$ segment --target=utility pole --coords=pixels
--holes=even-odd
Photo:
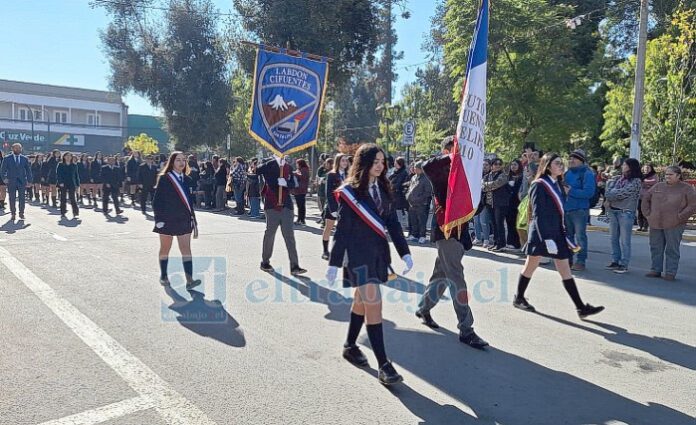
[[[386,97],[384,102],[391,105],[392,103],[392,81],[394,76],[393,69],[393,46],[392,11],[392,0],[387,0],[385,5],[386,11],[385,10],[386,20],[386,38],[384,56],[384,62],[386,70],[385,79],[385,85]]]
[[[648,22],[648,0],[641,0],[638,47],[635,74],[635,89],[633,111],[631,131],[630,150],[629,157],[640,160],[641,149],[640,144],[644,97],[645,64],[646,60],[647,28]]]

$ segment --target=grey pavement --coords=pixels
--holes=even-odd
[[[301,265],[310,271],[305,278],[292,278],[282,239],[278,234],[272,263],[278,271],[271,275],[258,270],[264,223],[226,215],[199,211],[200,237],[193,242],[195,272],[205,283],[189,293],[182,286],[174,247],[170,264],[173,287],[166,290],[158,284],[157,235],[151,232],[154,222],[128,207],[123,219],[107,219],[92,210],[82,210],[80,223],[60,220],[56,211],[29,205],[25,225],[11,224],[7,214],[0,217],[0,424],[80,423],[135,424],[616,424],[675,425],[696,423],[696,243],[684,243],[678,281],[670,282],[642,277],[650,265],[646,236],[634,236],[630,273],[621,276],[602,269],[609,259],[608,233],[591,232],[588,270],[577,275],[579,289],[586,302],[606,306],[606,311],[585,322],[579,320],[556,272],[549,266],[536,271],[527,295],[540,314],[525,313],[510,306],[523,258],[512,254],[494,254],[475,248],[464,260],[477,333],[492,344],[488,351],[480,352],[458,343],[452,302],[445,298],[431,313],[443,328],[435,331],[422,326],[413,314],[435,260],[434,246],[412,244],[415,267],[409,275],[390,282],[383,290],[386,350],[406,382],[388,389],[376,381],[376,365],[364,331],[358,341],[370,359],[370,368],[362,370],[347,364],[341,356],[351,301],[351,292],[325,282],[318,225],[295,228]],[[395,270],[402,270],[401,260],[394,261]]]

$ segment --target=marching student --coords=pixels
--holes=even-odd
[[[59,150],[55,149],[52,152],[47,164],[47,182],[49,186],[49,193],[51,200],[51,204],[53,207],[57,207],[57,167],[60,162],[61,154]]]
[[[535,308],[524,298],[525,292],[531,279],[542,257],[549,257],[554,259],[555,267],[561,276],[564,287],[574,303],[581,319],[605,310],[601,305],[596,307],[583,303],[570,270],[569,259],[571,255],[579,249],[567,236],[564,218],[564,204],[566,195],[559,184],[564,172],[564,165],[558,154],[552,153],[547,153],[541,158],[535,179],[531,185],[529,193],[532,214],[529,225],[527,243],[524,250],[527,255],[524,267],[519,277],[517,291],[512,306],[522,310],[534,312]]]
[[[188,176],[189,168],[183,152],[175,151],[169,157],[158,177],[153,202],[153,208],[155,223],[154,232],[159,234],[160,242],[159,256],[160,272],[160,282],[164,287],[170,284],[167,271],[169,253],[175,236],[181,253],[186,282],[186,288],[191,289],[200,284],[201,280],[193,280],[193,267],[191,249],[191,233],[195,239],[198,235],[195,213],[190,188],[193,180]]]
[[[350,164],[348,155],[341,154],[337,154],[334,160],[334,169],[326,174],[326,203],[323,215],[325,221],[325,225],[322,237],[323,249],[322,259],[329,260],[329,252],[328,248],[330,239],[338,214],[338,206],[334,192],[342,184],[346,177],[348,172],[348,168]]]
[[[89,165],[88,158],[87,154],[82,153],[79,157],[77,164],[77,168],[80,185],[78,196],[78,200],[83,206],[84,204],[85,195],[89,203],[90,193],[89,192],[90,188],[89,177]]]
[[[115,159],[112,155],[107,158],[107,164],[103,166],[100,175],[100,179],[102,182],[102,205],[103,209],[102,211],[105,216],[108,216],[108,211],[109,197],[113,198],[112,199],[117,216],[124,212],[120,209],[119,200],[119,191],[121,180],[119,174],[119,169],[115,165]]]
[[[43,154],[36,154],[36,155],[31,163],[32,179],[34,198],[37,202],[40,202],[41,178],[41,166],[43,162]]]
[[[270,272],[274,270],[270,262],[273,251],[276,232],[279,226],[286,245],[290,262],[290,271],[292,275],[306,274],[306,270],[300,267],[295,242],[293,221],[294,217],[292,200],[290,196],[290,191],[294,186],[294,179],[292,179],[291,168],[284,158],[274,156],[257,167],[257,174],[263,177],[264,183],[263,192],[266,227],[263,240],[261,270]]]
[[[140,152],[136,151],[132,151],[131,155],[126,162],[125,172],[126,180],[126,185],[129,197],[131,201],[131,205],[135,208],[137,191],[140,184],[138,177],[138,171],[141,164],[141,157]]]
[[[6,183],[5,185],[4,179],[0,178],[0,209],[4,210],[5,208],[6,190],[7,192]],[[2,163],[4,160],[3,154],[1,150],[0,151],[0,169],[2,169]]]
[[[40,168],[41,176],[40,180],[41,184],[42,200],[45,205],[49,205],[49,190],[50,186],[48,181],[48,177],[49,173],[51,154],[47,154],[43,157],[43,161],[41,164],[41,170]]]
[[[80,185],[80,180],[78,172],[77,164],[72,162],[73,157],[70,152],[65,152],[62,156],[61,162],[57,167],[57,184],[60,189],[60,210],[62,219],[66,219],[67,205],[66,206],[68,196],[71,204],[73,217],[78,219],[79,215],[79,210],[76,199],[76,191]]]
[[[431,239],[436,243],[437,255],[431,277],[419,303],[419,308],[415,314],[426,326],[436,329],[440,326],[431,318],[430,311],[438,303],[447,287],[449,288],[458,324],[460,342],[481,350],[485,349],[489,344],[475,333],[473,327],[474,320],[472,311],[469,305],[467,287],[462,264],[462,259],[466,251],[473,247],[467,223],[463,225],[461,229],[454,229],[447,239],[440,227],[444,222],[448,193],[448,180],[451,164],[450,153],[453,149],[454,143],[454,136],[448,136],[442,142],[442,154],[426,162],[422,167],[425,174],[432,186],[432,190],[435,197],[435,222],[433,226]]]
[[[154,158],[152,155],[148,155],[145,162],[140,165],[138,169],[138,174],[137,178],[142,187],[141,189],[140,196],[141,212],[146,215],[148,197],[154,197],[156,183],[158,170],[154,162]]]
[[[19,219],[24,221],[25,199],[26,188],[32,180],[31,168],[28,160],[26,156],[22,155],[22,146],[19,142],[12,145],[12,154],[6,156],[0,165],[0,180],[3,180],[9,192],[9,199],[11,214],[11,220],[15,221],[16,209],[15,201],[18,196],[19,208]]]
[[[386,237],[390,236],[399,254],[407,266],[404,275],[412,268],[413,262],[397,216],[391,187],[386,177],[385,152],[375,144],[364,144],[358,149],[348,177],[338,191],[340,198],[337,209],[339,217],[326,276],[330,284],[336,280],[338,267],[343,267],[343,286],[355,288],[348,333],[342,356],[354,365],[367,366],[367,359],[356,344],[362,325],[366,323],[367,333],[379,367],[378,380],[386,386],[403,381],[402,375],[398,374],[387,357],[383,337],[380,284],[388,280],[388,271],[391,261],[389,243]]]
[[[90,182],[93,188],[93,200],[95,211],[97,207],[97,192],[101,192],[102,199],[104,195],[101,191],[102,181],[101,175],[102,169],[105,164],[103,156],[101,152],[97,151],[91,164],[90,173]]]

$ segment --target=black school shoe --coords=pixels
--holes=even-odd
[[[203,282],[199,279],[195,279],[197,280],[192,280],[186,283],[186,289],[189,290],[201,284]]]
[[[291,268],[291,275],[296,276],[301,275],[307,273],[307,270],[302,268],[298,266]]]
[[[368,360],[357,345],[344,345],[343,354],[343,358],[350,362],[352,364],[359,367],[364,367],[369,365]]]
[[[433,320],[429,312],[422,312],[421,310],[417,310],[415,313],[416,317],[420,318],[423,324],[431,328],[432,329],[438,329],[439,325]]]
[[[387,362],[379,368],[378,378],[380,383],[386,386],[392,385],[403,381],[403,377],[395,370],[391,362]]]
[[[465,336],[461,335],[459,336],[459,340],[463,343],[480,350],[484,350],[490,344],[479,337],[476,333],[472,331],[472,332]]]
[[[581,319],[583,319],[589,316],[599,313],[605,309],[605,307],[601,306],[596,307],[589,304],[586,304],[583,308],[579,309],[577,309],[578,314]]]
[[[513,305],[514,307],[525,311],[534,312],[536,311],[534,307],[530,304],[529,304],[525,298],[516,296],[515,294],[514,302],[513,300]]]
[[[260,268],[262,271],[269,272],[273,272],[274,270],[274,269],[269,262],[263,262],[260,264]]]

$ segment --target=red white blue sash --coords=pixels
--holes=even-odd
[[[567,232],[565,227],[564,210],[564,204],[559,194],[552,185],[547,179],[542,177],[534,181],[534,183],[540,184],[546,191],[553,201],[561,217],[561,225],[565,235]],[[571,240],[566,235],[565,239],[570,250],[574,253],[578,252],[582,249]]]
[[[172,171],[166,174],[172,185],[179,196],[180,200],[182,201],[189,211],[191,215],[192,224],[193,230],[193,235],[194,239],[198,237],[197,221],[196,220],[194,211],[190,203],[190,199],[183,186],[179,179],[175,175]]]
[[[336,194],[337,200],[342,200],[373,230],[382,237],[386,239],[387,237],[387,231],[386,224],[375,210],[358,199],[352,187],[348,185],[345,185],[336,190]]]

